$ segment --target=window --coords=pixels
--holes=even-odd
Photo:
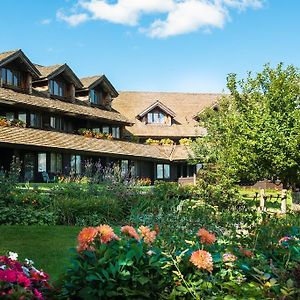
[[[157,179],[170,179],[170,165],[168,164],[157,164],[157,173],[156,175]]]
[[[110,133],[110,129],[109,126],[103,126],[102,129],[102,133],[110,134],[108,133]]]
[[[38,153],[38,172],[46,172],[47,168],[47,164],[46,153]]]
[[[50,94],[61,97],[64,97],[65,93],[65,84],[66,83],[55,80],[50,80],[50,84],[49,82],[50,88]]]
[[[71,173],[76,174],[81,174],[81,156],[79,155],[71,155]]]
[[[50,158],[50,172],[58,174],[58,173],[62,173],[62,155],[58,153],[51,153]]]
[[[93,133],[100,133],[101,132],[100,128],[94,128],[92,129]]]
[[[21,122],[27,123],[27,117],[26,113],[22,112],[19,112],[18,115],[18,120],[23,121]]]
[[[34,154],[30,153],[26,153],[24,156],[24,180],[26,181],[30,181],[34,179],[34,175],[35,171],[34,172],[35,166],[35,162],[36,158]]]
[[[50,117],[50,127],[57,130],[62,130],[62,119],[59,117],[52,117],[54,116]]]
[[[100,91],[97,91],[93,89],[91,89],[90,92],[90,102],[94,104],[101,104],[101,101],[102,95]]]
[[[14,113],[13,112],[9,112],[7,113],[6,114],[6,119],[10,121],[12,121],[16,118],[14,118]]]
[[[40,128],[41,126],[41,115],[33,113],[30,113],[30,126],[33,127]]]
[[[122,176],[126,176],[128,174],[129,168],[129,161],[127,160],[121,160],[121,174]]]
[[[112,127],[112,134],[113,138],[120,138],[120,128],[118,127]]]
[[[161,112],[150,112],[149,114],[148,112],[147,118],[147,122],[151,124],[164,124],[165,119],[165,115]]]
[[[4,68],[2,68],[1,75],[2,80],[3,84],[5,84],[19,87],[21,84],[21,73],[18,71],[8,69]]]

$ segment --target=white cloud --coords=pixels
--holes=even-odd
[[[40,24],[44,25],[48,25],[53,21],[51,19],[44,19],[40,21]]]
[[[76,26],[88,20],[89,18],[87,14],[86,13],[82,13],[74,14],[68,16],[64,14],[62,10],[59,10],[56,15],[58,19],[64,21],[70,25],[71,26]]]
[[[149,36],[154,37],[160,37],[160,38],[182,34],[195,31],[201,28],[209,27],[211,26],[215,27],[222,28],[224,24],[227,17],[226,11],[219,5],[209,3],[205,1],[192,0],[188,0],[183,2],[177,3],[173,9],[169,13],[166,20],[158,20],[154,21],[146,31]]]
[[[234,9],[241,11],[248,8],[257,9],[262,7],[264,0],[117,0],[112,3],[112,0],[78,0],[77,4],[73,7],[69,15],[65,15],[61,10],[57,12],[57,18],[66,22],[73,27],[89,20],[102,20],[123,25],[139,27],[140,31],[145,33],[151,37],[162,38],[196,31],[202,29],[206,32],[212,28],[222,28],[229,19],[230,10]],[[145,29],[141,26],[141,20],[144,15],[149,15],[155,18],[150,23]]]
[[[165,13],[169,12],[173,8],[174,4],[173,0],[120,0],[114,4],[110,4],[105,0],[90,0],[92,1],[79,2],[79,5],[83,8],[87,10],[91,13],[93,19],[104,20],[111,22],[120,24],[133,26],[138,25],[140,17],[144,14]]]

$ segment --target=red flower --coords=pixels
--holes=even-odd
[[[34,289],[34,295],[38,298],[36,299],[43,300],[44,299],[42,293],[40,292],[36,289]]]
[[[19,273],[17,279],[18,284],[19,284],[25,287],[29,287],[30,285],[30,280],[25,276],[21,273]]]
[[[5,270],[0,270],[0,281],[11,282],[16,282],[17,280],[17,271],[11,270],[12,269],[7,269]]]

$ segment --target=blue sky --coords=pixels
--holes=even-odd
[[[248,70],[260,71],[265,63],[276,64],[280,62],[300,67],[300,1],[296,0],[43,0],[0,0],[1,23],[1,35],[0,52],[21,48],[33,62],[45,65],[67,62],[79,77],[105,73],[118,90],[195,92],[220,92],[226,87],[226,74],[234,72],[243,78]]]

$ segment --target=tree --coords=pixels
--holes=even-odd
[[[298,69],[292,66],[285,68],[280,64],[273,70],[269,65],[265,66],[262,72],[253,76],[250,71],[246,79],[238,80],[236,74],[230,74],[227,78],[227,86],[230,92],[228,96],[223,96],[219,103],[217,110],[208,109],[199,116],[201,126],[207,128],[207,136],[197,139],[192,146],[198,161],[213,164],[217,169],[226,174],[238,182],[243,180],[254,181],[265,179],[270,179],[277,183],[279,179],[284,188],[290,188],[299,182],[300,176],[300,75]]]

